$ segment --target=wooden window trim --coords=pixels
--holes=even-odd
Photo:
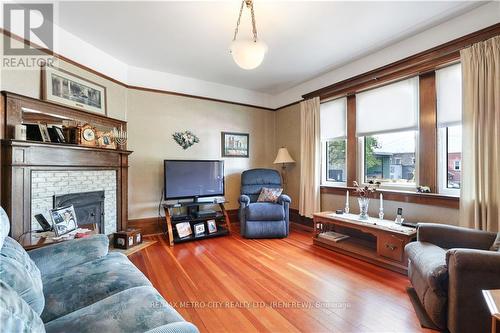
[[[346,160],[347,184],[348,186],[353,184],[353,182],[357,180],[357,148],[356,125],[356,95],[347,96],[347,108],[346,112],[347,126],[347,143]]]
[[[303,100],[319,96],[322,100],[338,96],[354,94],[362,90],[407,77],[415,76],[432,71],[441,66],[456,61],[460,58],[460,50],[473,44],[490,38],[500,34],[500,22],[491,26],[461,37],[427,50],[365,73],[344,80],[306,94],[302,96]]]
[[[431,192],[437,192],[437,133],[437,106],[435,76],[435,71],[419,76],[419,129],[418,168],[418,185],[430,187]]]
[[[457,209],[459,208],[459,202],[460,198],[455,196],[432,193],[422,193],[406,191],[397,191],[393,190],[379,189],[376,193],[382,193],[384,197],[384,200],[410,203],[443,207]],[[354,187],[343,187],[321,186],[321,194],[345,195],[348,189],[351,196],[358,196]]]

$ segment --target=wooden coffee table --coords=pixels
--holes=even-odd
[[[408,265],[404,250],[405,245],[412,241],[416,238],[416,229],[414,228],[397,225],[394,221],[371,218],[367,220],[361,220],[358,215],[352,214],[337,214],[334,212],[322,212],[313,215],[314,227],[313,244],[366,261],[403,274],[407,273]],[[322,237],[321,233],[327,231],[331,231],[350,236],[349,238],[336,242]]]
[[[492,328],[491,333],[500,333],[500,289],[495,290],[482,290],[483,296],[487,304],[492,317],[492,323],[491,321]]]
[[[25,234],[20,237],[19,242],[25,250],[30,250],[42,247],[49,245],[66,241],[74,239],[75,238],[66,238],[54,240],[53,238],[49,237],[40,237],[40,234],[35,232],[31,232]],[[93,224],[87,225],[79,225],[79,228],[91,230],[87,233],[93,235],[99,233],[97,225]]]

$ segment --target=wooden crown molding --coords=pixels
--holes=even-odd
[[[405,58],[387,65],[330,85],[303,95],[303,99],[307,99],[318,96],[322,99],[327,99],[332,97],[353,94],[361,90],[406,77],[422,74],[431,71],[444,64],[456,61],[460,58],[460,50],[473,44],[490,38],[500,34],[500,23],[491,26],[461,37],[427,50]]]
[[[339,82],[303,95],[301,100],[297,101],[275,108],[270,108],[249,104],[195,95],[180,93],[172,91],[135,86],[127,84],[79,63],[60,54],[56,53],[49,49],[43,48],[38,45],[19,36],[5,29],[0,28],[0,32],[9,37],[41,50],[43,52],[109,81],[128,89],[138,90],[204,100],[248,107],[271,111],[277,111],[301,102],[303,100],[318,96],[322,99],[327,99],[335,96],[348,95],[354,94],[357,90],[366,89],[367,87],[374,86],[400,78],[425,73],[434,69],[439,66],[459,59],[459,51],[464,48],[474,43],[479,42],[500,34],[500,23],[464,36],[422,52],[368,72]]]
[[[157,93],[204,100],[229,104],[260,109],[270,111],[275,111],[278,109],[255,105],[208,97],[176,92],[167,90],[149,88],[136,86],[127,84],[95,70],[91,68],[46,48],[44,48],[13,33],[0,27],[0,32],[9,37],[32,47],[37,48],[42,52],[55,57],[74,66],[89,72],[90,73],[112,82],[125,88],[135,90]]]

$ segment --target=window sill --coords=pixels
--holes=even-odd
[[[459,202],[460,198],[457,196],[448,195],[432,193],[421,193],[409,191],[390,190],[384,189],[378,189],[376,193],[382,193],[384,197],[384,200],[395,201],[435,206],[458,209],[459,207]],[[358,196],[354,187],[349,187],[329,186],[321,185],[321,194],[329,194],[344,195],[348,189],[351,196]]]

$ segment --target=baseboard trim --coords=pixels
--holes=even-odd
[[[299,224],[312,229],[314,225],[313,220],[312,218],[307,217],[300,215],[298,210],[296,209],[290,209],[290,221],[292,221],[296,224]]]
[[[296,230],[304,231],[306,232],[310,232],[312,233],[314,229],[312,228],[314,227],[309,226],[294,222],[290,222],[290,228]]]
[[[164,218],[159,219],[158,217],[151,217],[147,218],[134,219],[129,220],[127,224],[128,228],[136,228],[141,229],[143,236],[150,235],[155,235],[164,233],[162,227],[163,223],[165,223]]]
[[[133,219],[129,220],[127,224],[129,228],[136,228],[141,229],[143,235],[155,235],[163,233],[163,226],[165,222],[164,217],[159,218],[157,217],[150,217],[146,218]],[[305,231],[312,232],[313,228],[313,223],[312,219],[300,215],[297,209],[290,209],[290,224],[292,228]],[[239,225],[239,209],[232,209],[227,211],[228,215],[232,225]]]

